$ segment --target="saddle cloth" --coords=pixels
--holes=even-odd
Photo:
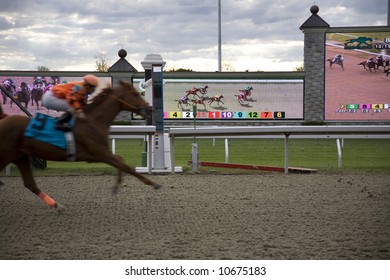
[[[67,149],[68,159],[70,161],[74,160],[75,154],[75,146],[73,133],[72,131],[66,132],[55,129],[56,118],[52,117],[48,115],[37,112],[35,112],[35,116],[31,119],[25,131],[24,135],[27,137],[33,138],[43,142],[45,142],[63,149]],[[72,128],[74,125],[74,118],[69,123]]]

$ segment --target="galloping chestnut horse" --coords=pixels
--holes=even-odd
[[[113,190],[115,192],[122,181],[122,172],[128,173],[136,177],[144,183],[157,189],[161,186],[138,173],[124,162],[119,156],[115,155],[109,150],[108,137],[110,126],[118,113],[123,110],[131,111],[146,117],[150,114],[150,108],[148,104],[130,83],[122,82],[115,88],[108,87],[95,97],[92,102],[85,107],[85,118],[77,118],[74,127],[74,134],[76,145],[76,161],[97,162],[106,163],[118,169],[116,184]],[[30,120],[28,116],[13,115],[9,115],[0,120],[0,171],[4,169],[6,165],[13,163],[17,166],[21,173],[25,187],[26,187],[44,201],[46,204],[59,210],[63,210],[65,208],[39,189],[33,177],[32,170],[30,164],[30,157],[35,157],[55,161],[67,161],[67,155],[65,150],[55,146],[24,136],[25,130]]]

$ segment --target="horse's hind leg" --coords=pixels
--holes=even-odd
[[[123,174],[121,170],[119,169],[117,169],[117,175],[116,184],[112,189],[112,193],[115,194],[118,192],[119,187],[121,184],[123,180]]]
[[[53,199],[38,188],[35,181],[33,177],[32,171],[29,158],[26,156],[19,159],[13,162],[17,166],[21,173],[25,187],[27,188],[36,195],[44,201],[48,206],[53,207],[60,211],[65,209],[64,208],[64,207],[59,204]]]

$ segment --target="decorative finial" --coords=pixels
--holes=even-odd
[[[312,7],[311,5],[310,12],[313,14],[317,14],[319,11],[319,7],[317,5],[313,5]]]
[[[122,48],[122,49],[118,51],[118,56],[121,58],[125,58],[127,55],[127,51]]]

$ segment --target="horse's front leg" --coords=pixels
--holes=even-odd
[[[33,177],[32,171],[29,158],[25,156],[13,162],[18,168],[20,171],[22,175],[23,181],[26,188],[27,188],[36,195],[40,198],[49,206],[55,208],[59,211],[63,211],[65,208],[45,193],[39,189]]]
[[[120,156],[114,155],[108,151],[105,155],[98,159],[99,161],[110,165],[118,169],[118,172],[122,171],[126,173],[130,174],[134,176],[144,183],[144,184],[152,186],[154,189],[158,189],[162,187],[162,186],[152,181],[146,177],[141,174],[136,172],[135,169],[127,165]],[[121,174],[118,173],[117,182],[122,180],[121,178]]]

